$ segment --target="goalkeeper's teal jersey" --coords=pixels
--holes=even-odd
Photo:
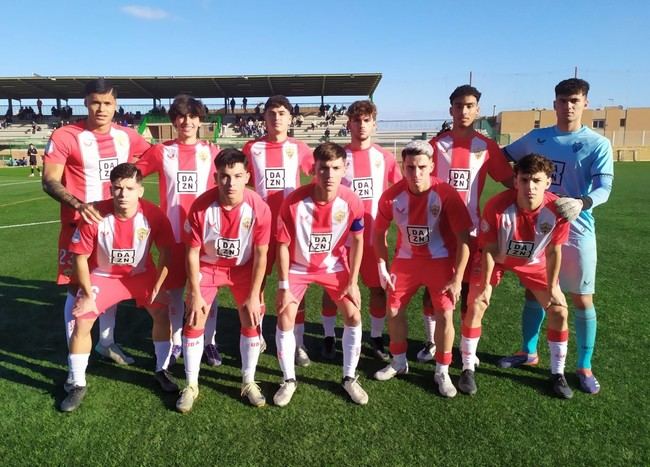
[[[577,198],[588,195],[600,186],[601,180],[606,179],[610,185],[613,174],[613,158],[611,145],[609,140],[583,125],[580,129],[574,132],[561,132],[556,126],[532,130],[521,138],[504,148],[507,157],[516,162],[523,157],[531,153],[541,154],[553,161],[555,168],[552,178],[552,184],[549,190],[560,196],[566,196]],[[595,224],[592,209],[581,211],[579,216],[571,225],[571,236],[593,235],[595,231]],[[594,200],[595,205],[600,203]]]

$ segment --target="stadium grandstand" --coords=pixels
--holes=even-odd
[[[261,110],[264,101],[271,95],[281,94],[290,98],[315,98],[313,103],[300,102],[289,133],[312,146],[324,141],[348,142],[345,109],[353,101],[360,98],[372,99],[382,77],[380,73],[349,73],[345,74],[295,75],[144,77],[111,76],[107,77],[118,89],[118,111],[114,117],[118,123],[134,127],[152,142],[173,139],[173,128],[166,114],[164,103],[182,93],[202,99],[209,111],[199,133],[199,138],[218,142],[222,147],[243,145],[246,140],[264,134]],[[27,146],[31,143],[42,149],[54,128],[85,117],[85,108],[81,103],[85,83],[95,78],[91,76],[34,76],[30,77],[14,77],[0,78],[0,100],[7,104],[0,106],[0,161],[12,164],[24,158]],[[377,140],[382,144],[396,148],[415,138],[431,137],[444,121],[425,120],[391,121],[379,120]],[[246,109],[242,106],[244,97],[247,101]]]

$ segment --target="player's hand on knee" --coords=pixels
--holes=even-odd
[[[88,313],[93,313],[97,312],[97,308],[94,297],[90,296],[83,295],[79,295],[73,306],[72,310],[72,314],[75,318],[84,315]]]
[[[574,221],[579,215],[583,207],[583,202],[581,199],[566,197],[556,199],[555,204],[560,215],[570,222]]]
[[[546,308],[548,309],[553,306],[556,306],[568,309],[568,307],[565,296],[558,285],[556,285],[549,291],[550,295],[549,302]]]
[[[454,306],[459,299],[462,287],[462,283],[459,281],[452,280],[444,286],[440,293],[446,294],[451,300]]]
[[[358,284],[354,283],[353,284],[349,284],[341,295],[339,300],[346,298],[356,307],[360,310],[361,304],[361,296]]]
[[[276,296],[276,306],[277,314],[279,315],[285,312],[292,303],[298,305],[299,301],[295,297],[289,289],[279,289]]]
[[[243,312],[248,316],[249,322],[251,327],[256,327],[260,324],[260,320],[261,308],[259,297],[251,296],[243,305]]]
[[[186,309],[186,321],[188,325],[193,327],[196,326],[199,321],[203,322],[205,320],[203,318],[209,314],[210,308],[205,301],[201,295],[190,294],[188,303]]]
[[[396,279],[394,275],[389,274],[386,264],[384,260],[379,260],[378,264],[377,264],[380,283],[381,287],[385,290],[389,290],[394,291],[395,289],[395,279]]]
[[[487,285],[477,296],[475,300],[476,304],[485,308],[489,306],[491,297],[492,287],[491,285]]]

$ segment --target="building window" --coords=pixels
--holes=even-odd
[[[605,120],[603,119],[595,119],[592,124],[592,128],[597,129],[604,129],[605,127]]]
[[[535,120],[534,123],[534,127],[535,129],[540,128],[540,120]]]
[[[625,127],[626,121],[626,120],[627,119],[623,118],[621,119],[620,120],[620,127]]]

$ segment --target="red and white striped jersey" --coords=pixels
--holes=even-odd
[[[290,260],[290,272],[300,274],[321,272],[326,273],[344,271],[347,267],[347,257],[345,245],[349,232],[361,235],[363,230],[364,207],[358,196],[348,187],[340,185],[335,198],[327,203],[316,203],[313,198],[315,184],[311,183],[297,189],[287,197],[282,205],[278,219],[277,234],[278,243],[289,244]]]
[[[83,203],[93,202],[110,198],[110,172],[118,164],[132,161],[134,156],[138,156],[145,152],[150,146],[135,130],[113,124],[108,133],[102,134],[87,130],[85,121],[80,121],[73,124],[67,125],[54,131],[45,149],[44,162],[64,165],[63,183],[68,191]],[[61,219],[62,223],[76,222],[80,217],[74,209],[62,203],[61,208]]]
[[[314,164],[312,151],[306,144],[293,138],[289,138],[283,142],[269,142],[264,138],[247,142],[242,150],[249,160],[249,169],[251,173],[251,183],[255,190],[268,204],[275,218],[285,197],[300,185],[300,172],[307,174],[311,172]]]
[[[388,151],[375,144],[364,150],[352,150],[349,144],[345,146],[347,155],[346,164],[346,174],[342,181],[344,185],[352,188],[362,201],[365,209],[364,226],[364,241],[367,247],[372,244],[372,227],[377,214],[379,200],[383,192],[387,190],[389,186],[396,183],[402,179],[402,175],[396,163],[394,155]]]
[[[479,238],[479,246],[484,247],[488,244],[497,243],[498,251],[494,258],[496,262],[505,266],[521,270],[523,266],[538,266],[545,264],[545,249],[548,244],[559,245],[563,244],[568,240],[569,223],[558,214],[554,203],[558,196],[550,192],[546,192],[541,206],[534,211],[524,211],[517,206],[515,190],[507,190],[489,199],[484,207]]]
[[[221,148],[208,142],[200,141],[194,144],[183,144],[176,141],[169,141],[162,144],[158,144],[149,149],[136,164],[145,176],[155,172],[159,173],[159,193],[160,205],[170,221],[176,242],[181,244],[183,235],[183,226],[190,208],[195,199],[207,190],[216,186],[214,175],[215,171],[214,160]]]
[[[398,230],[395,254],[395,258],[407,259],[414,258],[454,258],[456,249],[456,234],[472,228],[472,222],[466,207],[459,195],[450,185],[432,176],[432,187],[427,191],[417,195],[410,192],[405,179],[389,188],[381,197],[375,227],[386,231],[394,219]]]
[[[69,249],[72,253],[90,255],[89,270],[93,274],[105,277],[118,278],[140,274],[154,267],[150,252],[152,241],[159,248],[171,246],[174,242],[170,224],[165,215],[160,208],[146,200],[140,200],[138,209],[135,215],[128,219],[120,219],[115,216],[112,198],[99,203],[98,209],[104,218],[97,224],[88,224],[81,221],[72,238]]]
[[[245,189],[243,202],[231,209],[225,209],[220,205],[218,188],[213,188],[198,197],[191,207],[184,229],[184,238],[187,245],[195,248],[200,246],[200,262],[225,267],[239,266],[248,263],[252,259],[255,245],[269,245],[271,226],[271,214],[269,208],[259,195],[249,189]]]
[[[471,235],[477,235],[480,216],[480,200],[487,173],[496,181],[503,182],[511,178],[513,174],[512,170],[501,150],[496,142],[475,131],[470,138],[463,138],[456,136],[450,131],[433,138],[430,143],[434,149],[434,170],[433,175],[442,180],[447,182],[456,189],[467,206],[471,216],[473,224]]]

